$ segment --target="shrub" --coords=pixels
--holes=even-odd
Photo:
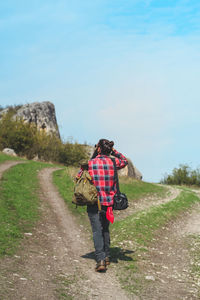
[[[0,149],[6,148],[6,147],[14,149],[16,153],[22,156],[24,155],[29,156],[32,151],[35,141],[36,127],[26,123],[25,124],[23,120],[12,120],[13,111],[12,113],[11,111],[4,115],[0,121]]]
[[[178,185],[196,185],[200,186],[200,169],[193,170],[187,165],[182,164],[178,167],[180,168],[174,168],[171,175],[165,175],[164,179],[161,180],[161,183],[165,184]]]
[[[59,154],[62,148],[62,143],[60,139],[56,136],[53,134],[49,135],[44,131],[38,131],[38,129],[35,136],[35,140],[34,153],[39,156],[38,157],[40,160],[49,161],[59,162]]]
[[[79,166],[81,161],[88,159],[88,155],[87,155],[85,146],[83,145],[81,145],[75,142],[75,143],[66,142],[63,146],[59,154],[59,162],[64,164],[68,166],[72,165],[77,166]]]
[[[47,134],[44,130],[40,131],[37,128],[35,124],[26,123],[21,119],[12,119],[13,114],[13,110],[9,110],[0,120],[0,150],[3,150],[5,148],[10,148],[14,149],[16,153],[20,156],[25,156],[30,159],[37,155],[39,159],[45,161],[50,161],[62,163],[68,166],[71,165],[78,166],[82,160],[87,159],[88,157],[85,146],[80,144],[67,141],[66,143],[63,143],[56,135],[52,134]]]

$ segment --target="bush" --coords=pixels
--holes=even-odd
[[[15,150],[15,152],[21,156],[25,155],[29,157],[32,150],[35,142],[35,138],[36,132],[37,131],[36,127],[29,124],[25,124],[23,120],[12,120],[12,116],[13,114],[11,111],[4,115],[0,121],[0,149],[2,150],[5,148],[11,148]]]
[[[40,160],[49,161],[59,162],[59,154],[62,148],[62,143],[60,139],[56,136],[53,134],[49,135],[44,131],[39,131],[37,130],[35,137],[35,141],[34,152],[38,157]]]
[[[85,146],[77,143],[74,143],[66,142],[63,146],[59,154],[59,162],[64,164],[68,166],[72,165],[75,166],[79,166],[81,161],[88,159],[88,155],[87,155]]]
[[[187,165],[183,165],[183,164],[178,167],[180,168],[174,168],[171,175],[165,175],[164,179],[161,180],[161,183],[165,184],[178,185],[196,185],[200,186],[200,169],[193,170]]]
[[[43,130],[39,131],[36,126],[32,124],[26,123],[21,119],[12,120],[13,111],[9,109],[9,112],[3,116],[0,120],[0,150],[3,150],[5,148],[10,148],[14,149],[16,153],[20,156],[25,156],[30,159],[37,155],[39,159],[45,161],[50,161],[62,163],[66,165],[71,165],[78,166],[82,160],[87,159],[88,157],[85,146],[77,143],[68,142],[64,143],[56,136],[53,134],[48,134]]]

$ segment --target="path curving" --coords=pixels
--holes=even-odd
[[[1,180],[3,173],[10,168],[18,164],[23,163],[25,162],[19,161],[6,161],[0,164],[0,180]]]
[[[115,221],[123,219],[130,215],[131,215],[140,211],[150,209],[148,208],[158,206],[164,204],[171,201],[177,197],[181,192],[181,190],[177,188],[170,186],[164,187],[168,189],[167,195],[161,198],[160,198],[155,195],[156,196],[147,197],[149,196],[142,198],[144,199],[138,199],[140,200],[135,202],[131,201],[129,202],[129,206],[127,210],[121,211],[115,211]]]

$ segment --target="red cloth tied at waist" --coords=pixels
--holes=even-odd
[[[113,211],[112,207],[109,206],[107,209],[106,213],[106,217],[108,221],[110,221],[113,225],[114,221],[114,218]]]

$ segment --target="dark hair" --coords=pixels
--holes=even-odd
[[[100,147],[101,151],[101,154],[106,155],[110,155],[110,154],[112,151],[113,145],[114,147],[114,142],[112,141],[110,141],[106,139],[100,139],[98,143],[97,147]]]
[[[114,147],[114,142],[112,141],[110,141],[106,139],[100,139],[97,145],[95,145],[95,149],[93,154],[91,158],[91,159],[95,158],[98,154],[98,151],[97,150],[99,146],[101,150],[101,154],[106,155],[110,155],[112,151],[113,145]]]

